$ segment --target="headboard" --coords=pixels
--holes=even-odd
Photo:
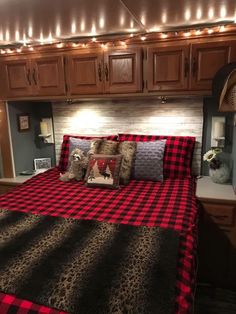
[[[203,121],[203,99],[190,97],[192,98],[169,98],[166,103],[162,103],[160,99],[154,98],[120,100],[105,100],[75,101],[71,104],[64,102],[57,102],[53,103],[53,114],[56,150],[56,157],[58,162],[63,134],[105,135],[121,133],[152,134],[172,135],[191,136],[195,136],[197,141],[194,153],[193,164],[193,174],[200,174]]]

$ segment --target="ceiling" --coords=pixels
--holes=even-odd
[[[132,33],[142,33],[156,31],[163,31],[200,25],[233,22],[236,20],[236,1],[234,0],[171,0],[59,0],[0,0],[0,46],[19,42],[29,43],[38,41],[42,43],[47,42],[58,41],[73,38],[90,37],[99,36]]]

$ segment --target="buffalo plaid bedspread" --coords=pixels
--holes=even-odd
[[[96,220],[122,224],[156,226],[177,230],[180,235],[180,241],[176,287],[176,314],[190,313],[192,309],[196,273],[195,269],[197,206],[195,195],[195,184],[194,179],[167,179],[163,182],[139,181],[132,180],[127,186],[122,186],[116,190],[111,190],[103,188],[93,188],[85,187],[82,182],[61,182],[58,178],[60,173],[56,167],[44,173],[36,176],[6,194],[0,196],[0,208],[45,215],[58,216],[69,218]],[[17,296],[0,293],[0,314],[34,314],[38,313],[51,314],[65,313],[50,308],[17,298]]]

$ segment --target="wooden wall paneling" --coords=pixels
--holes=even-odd
[[[8,126],[8,121],[6,103],[0,101],[0,144],[1,148],[2,160],[3,166],[2,164],[3,172],[3,176],[7,178],[15,177],[14,176],[14,169],[11,152],[11,144],[9,131]]]
[[[160,99],[149,98],[132,100],[128,99],[124,100],[119,99],[115,100],[91,101],[84,101],[74,102],[70,105],[65,102],[53,102],[53,110],[56,154],[57,162],[59,158],[63,134],[105,135],[115,134],[125,132],[129,133],[150,134],[178,135],[187,136],[195,136],[197,141],[194,154],[193,169],[193,173],[200,174],[203,122],[203,103],[201,98],[194,98],[168,99],[166,104],[162,104]]]

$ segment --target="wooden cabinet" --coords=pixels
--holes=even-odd
[[[66,68],[68,89],[70,95],[78,95],[112,93],[129,93],[141,91],[141,73],[142,69],[141,50],[140,48],[130,48],[121,50],[115,49],[109,49],[103,53],[99,52],[75,53],[74,52],[66,56]]]
[[[142,75],[142,71],[141,48],[127,48],[120,50],[110,50],[104,53],[104,75],[105,89],[105,93],[127,93],[138,92],[142,90],[141,82]]]
[[[189,46],[170,46],[168,47],[160,47],[148,48],[147,55],[147,61],[148,71],[147,75],[148,83],[148,91],[180,90],[184,90],[188,88],[189,61]]]
[[[9,97],[21,97],[27,95],[31,95],[33,94],[31,78],[30,77],[30,64],[29,60],[25,59],[7,59],[2,61],[0,65],[1,73],[1,91],[4,96]]]
[[[210,42],[192,43],[181,45],[177,42],[172,42],[165,46],[159,45],[151,46],[147,48],[147,87],[148,91],[178,91],[182,90],[189,91],[211,91],[212,85],[212,80],[216,73],[221,67],[230,62],[236,61],[236,41],[221,41],[219,42]]]
[[[63,56],[49,56],[47,57],[34,57],[26,58],[28,57],[21,58],[11,57],[3,59],[0,65],[2,71],[1,78],[1,82],[3,85],[3,95],[9,98],[36,96],[65,95],[64,72]]]
[[[202,183],[202,191],[197,195],[200,202],[199,240],[198,247],[198,281],[220,287],[232,288],[236,288],[236,215],[236,196],[233,191],[232,186],[217,184],[210,182],[209,178],[200,179],[200,186]],[[205,180],[205,183],[201,182],[201,180]],[[209,197],[209,189],[211,194]]]
[[[65,87],[64,68],[63,56],[50,56],[48,57],[43,57],[33,58],[31,61],[31,81],[34,87],[34,95],[45,96],[56,95],[54,96],[65,95],[66,93]]]
[[[234,44],[234,41],[228,41],[224,42],[218,42],[208,43],[192,44],[192,54],[191,52],[192,59],[190,81],[190,88],[194,90],[210,90],[212,87],[212,80],[218,70],[223,66],[232,61],[231,55],[231,51]]]
[[[67,56],[66,68],[67,80],[70,95],[91,94],[101,94],[103,91],[103,80],[102,76],[103,58],[103,53],[81,53],[79,54],[72,54]]]

